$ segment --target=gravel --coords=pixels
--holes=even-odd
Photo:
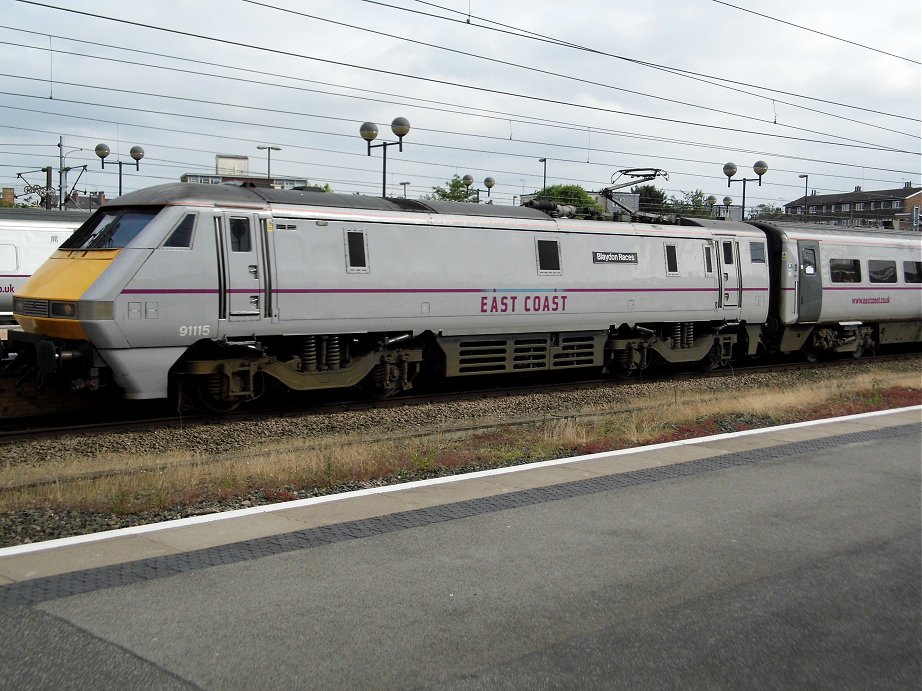
[[[0,448],[0,461],[8,467],[22,464],[39,465],[50,459],[88,459],[111,454],[152,455],[193,451],[205,459],[240,454],[267,442],[312,439],[344,435],[374,438],[397,435],[403,437],[462,428],[490,421],[497,423],[565,417],[591,409],[622,410],[640,405],[646,399],[667,394],[678,399],[691,394],[725,393],[729,390],[768,387],[788,388],[828,376],[822,369],[767,373],[738,373],[729,377],[627,384],[550,393],[515,392],[493,395],[475,401],[414,403],[372,410],[298,414],[270,417],[261,414],[251,418],[178,425],[143,430],[101,434],[83,433],[52,439],[38,439]],[[39,507],[13,512],[0,512],[0,546],[14,545],[263,504],[269,501],[260,491],[230,500],[210,500],[170,510],[131,515],[96,514]],[[868,371],[868,360],[836,367],[835,376],[845,380]],[[877,365],[893,372],[920,372],[920,359]],[[329,490],[287,492],[288,498],[301,498],[331,491],[343,491],[368,486],[356,484]],[[748,420],[755,427],[760,420]],[[404,475],[400,480],[415,479]]]

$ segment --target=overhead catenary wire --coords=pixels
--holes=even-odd
[[[546,97],[530,95],[439,79],[334,60],[274,48],[175,29],[170,29],[142,22],[111,17],[99,14],[53,5],[35,0],[15,0],[22,3],[93,18],[217,43],[290,57],[309,60],[382,74],[491,94],[504,96],[598,112],[621,115],[694,127],[791,140],[821,143],[829,145],[843,145],[842,143],[811,140],[806,138],[757,131],[632,112],[619,109],[596,106]],[[877,145],[857,140],[851,140],[871,149],[916,155],[920,154],[893,147]]]

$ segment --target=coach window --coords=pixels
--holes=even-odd
[[[713,275],[713,266],[712,247],[710,244],[706,244],[703,249],[704,251],[705,273],[708,277]]]
[[[195,221],[195,214],[186,214],[178,225],[167,238],[164,247],[179,248],[187,248],[191,247],[193,233]]]
[[[887,260],[868,260],[868,275],[870,283],[897,283],[896,262]]]
[[[538,273],[542,275],[559,275],[561,271],[559,244],[558,240],[545,240],[537,239]]]
[[[861,269],[859,260],[855,259],[830,259],[830,278],[832,283],[861,283]]]
[[[765,263],[765,247],[763,242],[750,242],[750,247],[751,263]]]
[[[805,275],[812,276],[816,274],[816,255],[814,249],[810,248],[804,248],[802,252],[802,270]]]
[[[723,259],[723,263],[728,266],[733,265],[734,261],[733,252],[733,246],[732,242],[728,241],[724,241],[722,244]]]
[[[922,262],[918,261],[903,261],[904,281],[907,283],[922,283]]]
[[[346,245],[347,273],[369,273],[367,257],[367,244],[365,232],[361,231],[346,231],[345,235]]]
[[[229,226],[231,245],[232,252],[239,252],[243,253],[252,251],[249,219],[238,217],[231,217],[229,220]]]
[[[677,252],[676,245],[668,242],[665,246],[665,252],[667,276],[679,276],[678,267]]]

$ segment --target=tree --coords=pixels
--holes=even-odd
[[[559,205],[566,205],[575,206],[584,215],[593,215],[603,213],[604,209],[579,185],[553,185],[542,190],[536,194],[535,199],[547,199]]]
[[[664,191],[657,188],[653,185],[642,185],[631,188],[631,193],[639,195],[639,211],[651,213],[663,213],[666,196]]]
[[[781,208],[770,204],[763,204],[758,205],[749,212],[749,217],[755,219],[766,219],[779,218],[783,216],[783,212]]]
[[[670,196],[667,202],[668,211],[679,216],[687,217],[708,218],[712,216],[712,208],[705,203],[706,195],[699,189],[692,191],[681,191],[682,199]]]
[[[466,202],[476,202],[476,192],[471,192],[464,184],[460,176],[456,174],[447,183],[445,187],[436,186],[432,188],[434,192],[429,195],[425,195],[424,199]]]

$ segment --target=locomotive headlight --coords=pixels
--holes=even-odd
[[[77,311],[77,302],[72,302],[54,301],[50,303],[50,316],[58,318],[72,318],[76,317]]]
[[[25,300],[22,298],[14,297],[13,304],[13,312],[23,314],[25,309]]]

